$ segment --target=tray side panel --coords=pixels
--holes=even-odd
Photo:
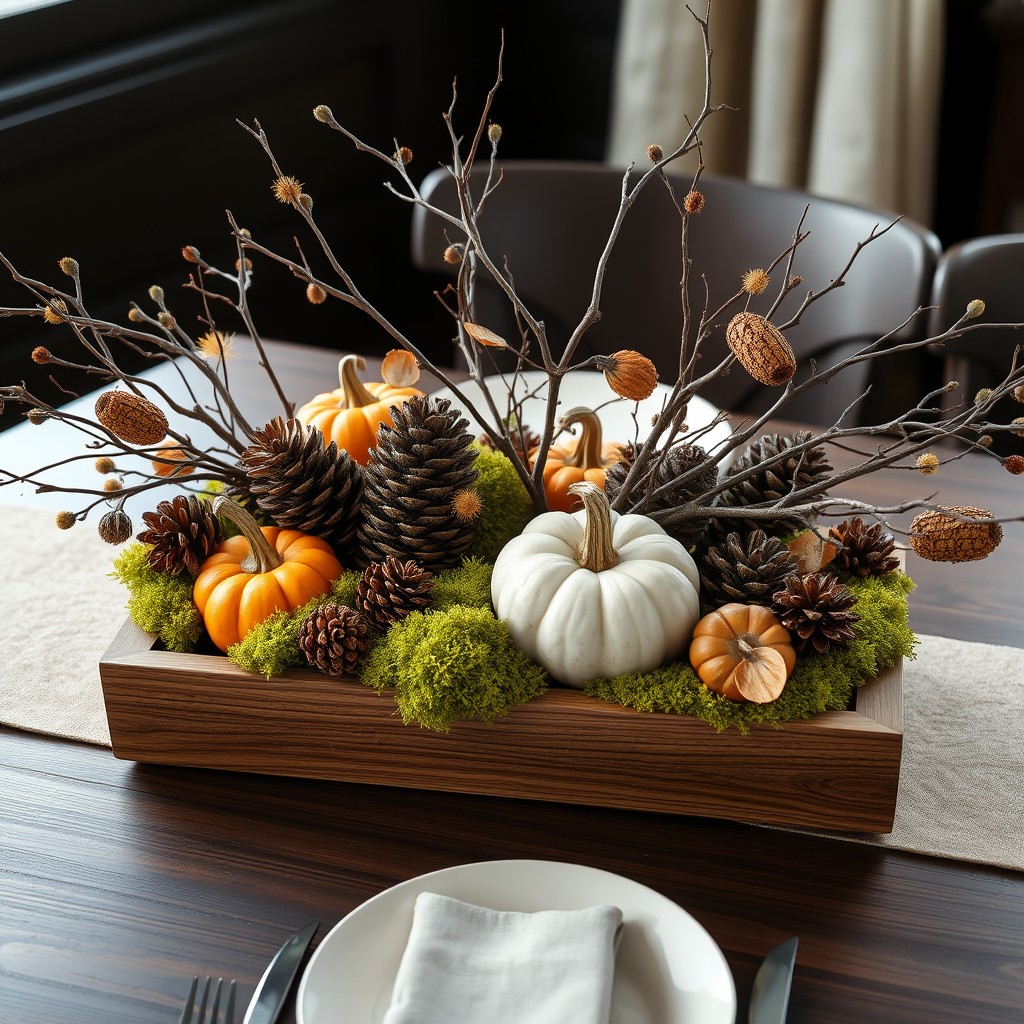
[[[458,723],[447,735],[401,724],[389,694],[379,695],[351,679],[333,679],[311,671],[294,671],[272,681],[243,672],[224,658],[172,654],[151,649],[152,639],[128,622],[100,665],[114,755],[137,761],[613,807],[807,827],[876,832],[891,831],[898,785],[902,733],[858,711],[830,713],[779,729],[759,727],[746,736],[732,730],[720,734],[700,720],[671,715],[646,714],[600,702],[575,691],[555,689],[490,726],[477,722]]]

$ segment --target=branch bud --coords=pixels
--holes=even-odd
[[[78,276],[79,272],[79,264],[74,258],[68,257],[64,257],[59,262],[59,266],[62,272],[68,276],[74,278]]]
[[[965,317],[969,319],[973,319],[979,317],[985,312],[986,305],[983,299],[973,299],[968,304],[966,308]]]
[[[313,116],[320,122],[329,124],[334,122],[334,117],[330,108],[327,105],[321,104],[313,108]]]
[[[664,155],[662,147],[658,143],[653,143],[647,146],[646,151],[647,158],[653,163],[656,163],[662,159]]]

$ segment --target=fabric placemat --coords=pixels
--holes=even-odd
[[[916,658],[904,663],[904,747],[894,831],[884,836],[838,833],[815,833],[919,853],[1024,870],[1024,650],[921,635]],[[6,576],[0,600],[0,724],[100,745],[110,745],[98,669],[99,661],[125,617],[126,592],[109,574],[115,549],[103,542],[89,522],[65,532],[56,529],[49,511],[0,505],[0,541],[6,554]]]

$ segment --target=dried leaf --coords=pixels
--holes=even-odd
[[[470,322],[464,322],[463,325],[467,334],[480,344],[489,347],[494,347],[507,348],[508,344],[503,338],[487,328]]]
[[[791,554],[795,557],[798,573],[804,574],[817,572],[834,559],[839,550],[837,546],[819,534],[813,529],[807,529],[799,534],[787,545]]]
[[[420,377],[420,367],[415,357],[408,351],[404,349],[393,349],[388,352],[382,361],[381,370],[382,381],[391,386],[403,388],[414,386]]]

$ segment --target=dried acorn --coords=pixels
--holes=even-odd
[[[149,400],[138,394],[122,391],[109,391],[101,394],[95,402],[95,414],[100,423],[123,441],[137,445],[156,445],[167,435],[168,422],[164,413]]]
[[[950,513],[974,519],[991,518],[992,513],[986,509],[970,506],[948,506],[918,514],[911,523],[910,542],[912,549],[921,557],[931,561],[956,562],[979,560],[990,554],[1002,540],[1002,529],[999,523],[965,521],[955,518]]]
[[[755,380],[767,386],[780,386],[792,378],[796,369],[796,362],[793,350],[780,331],[761,315],[741,311],[733,317],[726,329],[726,339],[728,346],[742,366]]]

